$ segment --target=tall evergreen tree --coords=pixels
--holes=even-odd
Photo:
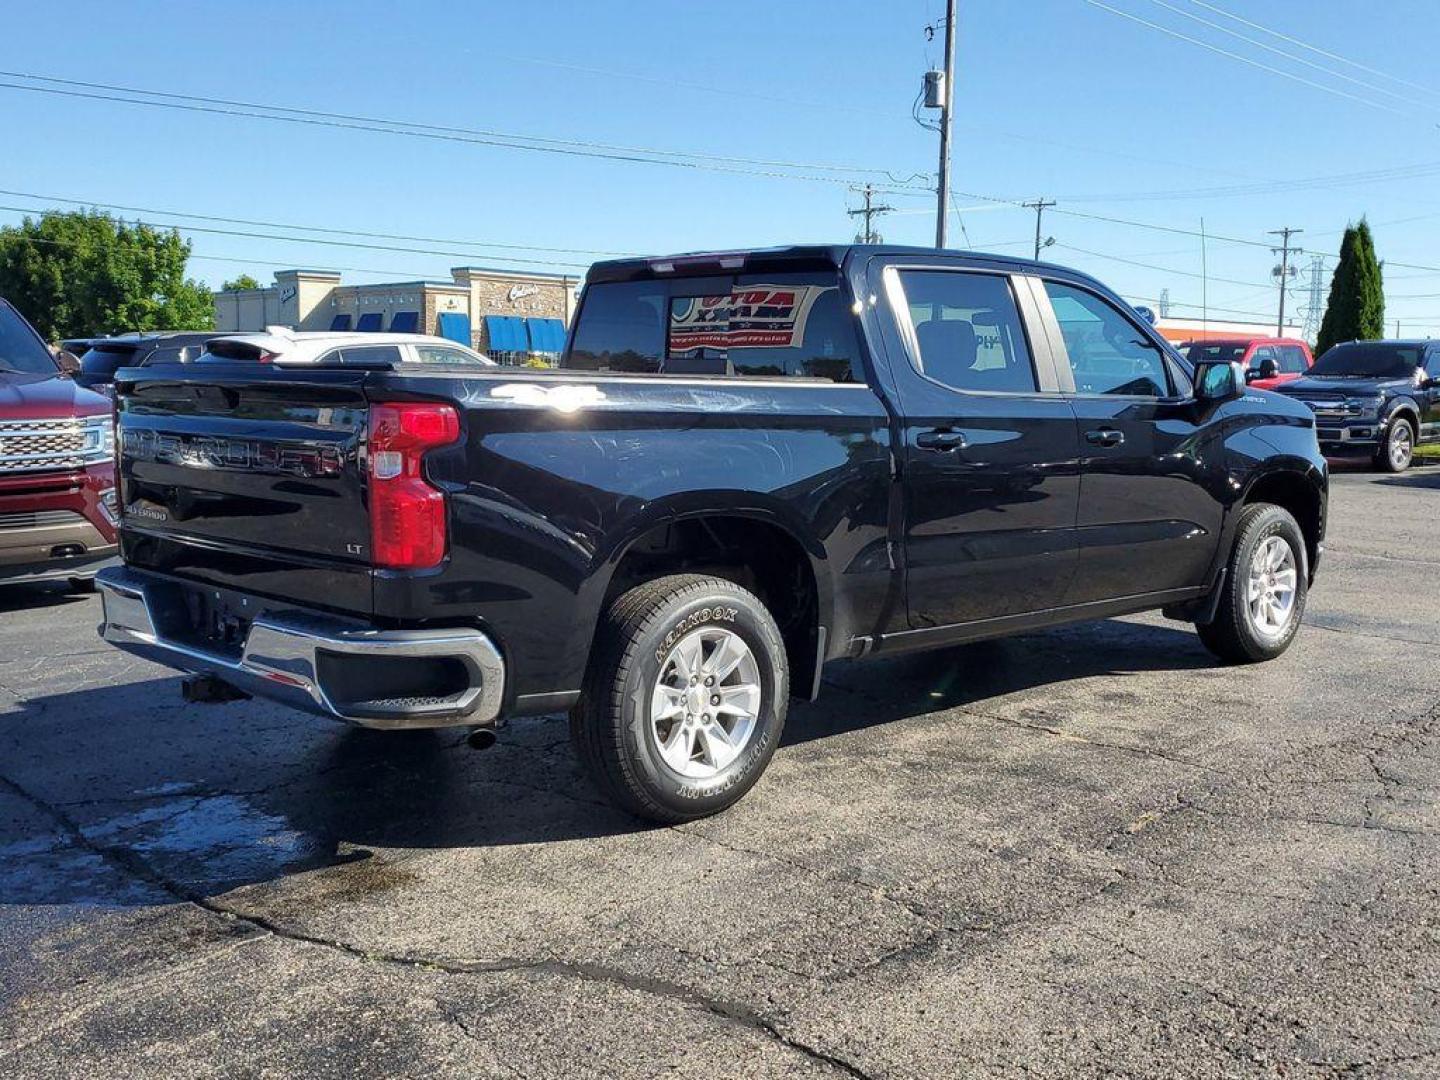
[[[1354,340],[1374,340],[1384,336],[1384,305],[1382,265],[1377,259],[1368,223],[1363,217],[1357,225],[1348,226],[1345,232],[1315,350],[1317,358],[1336,343]]]
[[[0,293],[13,303],[48,340],[100,333],[160,329],[210,329],[213,325],[213,300],[207,287],[185,276],[191,246],[176,231],[129,224],[98,211],[48,212],[37,220],[28,217],[18,226],[0,227]]]

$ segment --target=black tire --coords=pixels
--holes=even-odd
[[[619,596],[602,619],[581,703],[571,712],[571,737],[580,761],[600,791],[627,812],[669,825],[712,815],[733,805],[753,786],[770,761],[782,732],[789,693],[787,660],[781,635],[772,616],[755,595],[727,580],[702,575],[673,575],[647,582]],[[651,699],[674,643],[700,628],[724,629],[736,635],[751,650],[762,694],[752,732],[736,758],[710,778],[690,779],[673,770],[660,755],[659,737],[651,720]]]
[[[1303,534],[1297,522],[1287,510],[1273,504],[1255,503],[1241,510],[1234,547],[1228,563],[1215,619],[1207,624],[1197,624],[1197,631],[1204,645],[1220,659],[1232,663],[1253,663],[1272,659],[1282,654],[1294,639],[1303,618],[1307,594],[1308,557]],[[1289,546],[1296,571],[1294,599],[1287,621],[1279,633],[1267,634],[1257,625],[1247,597],[1252,563],[1259,548],[1272,537],[1279,537]]]
[[[1413,459],[1415,442],[1415,430],[1408,418],[1398,415],[1389,424],[1382,445],[1373,458],[1374,467],[1381,472],[1400,473],[1408,469]]]

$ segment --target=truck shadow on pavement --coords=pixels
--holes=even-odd
[[[484,753],[467,747],[464,730],[388,733],[357,731],[257,701],[198,707],[180,702],[177,679],[159,678],[30,697],[0,725],[0,904],[134,906],[211,896],[314,869],[333,869],[332,887],[359,892],[385,888],[408,850],[487,848],[618,835],[656,828],[611,808],[587,782],[570,752],[567,723],[560,716],[516,720]],[[793,704],[782,745],[791,746],[952,708],[1035,687],[1127,672],[1195,669],[1214,665],[1191,632],[1146,623],[1106,622],[889,660],[831,666],[819,702]]]
[[[89,595],[72,591],[64,584],[46,583],[28,583],[12,585],[0,585],[0,617],[5,617],[15,613],[87,602]]]
[[[1440,470],[1434,469],[1429,469],[1422,471],[1412,470],[1405,473],[1383,477],[1376,480],[1376,484],[1406,488],[1427,488],[1440,490]]]

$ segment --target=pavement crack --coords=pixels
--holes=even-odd
[[[149,884],[182,903],[186,903],[222,919],[237,921],[284,941],[325,949],[367,963],[378,963],[414,970],[461,976],[509,973],[548,975],[611,985],[701,1009],[722,1019],[754,1030],[805,1056],[861,1080],[871,1080],[861,1069],[844,1059],[785,1033],[776,1021],[743,1004],[710,996],[673,981],[639,975],[595,962],[539,958],[507,958],[487,960],[466,960],[369,950],[346,941],[291,928],[265,916],[233,908],[164,876],[135,850],[96,842],[68,813],[1,773],[0,789],[6,790],[55,821],[73,843],[91,852],[125,875]]]
[[[697,829],[671,825],[671,831],[706,842],[733,853],[749,855],[793,868],[814,879],[846,885],[865,890],[902,909],[931,929],[943,929],[941,920],[915,903],[893,894],[883,886],[859,876],[831,873],[784,855],[730,843]]]
[[[1015,727],[1102,749],[1159,760],[1215,775],[1225,775],[1223,771],[1201,763],[1160,750],[1095,739],[1053,725],[1028,722],[1024,720],[980,711],[963,706],[956,706],[957,711],[969,716]]]

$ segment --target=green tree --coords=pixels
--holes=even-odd
[[[1383,266],[1377,259],[1368,223],[1363,217],[1357,225],[1349,225],[1345,232],[1315,350],[1317,357],[1337,343],[1353,340],[1374,340],[1384,336]]]
[[[191,246],[175,231],[128,224],[99,211],[49,212],[37,219],[26,217],[21,225],[0,228],[0,294],[10,300],[48,340],[101,333],[161,329],[212,329],[214,313],[212,296],[206,286],[185,276]]]
[[[242,273],[238,277],[224,282],[221,286],[221,291],[240,291],[261,289],[262,285],[257,279],[246,273]]]

